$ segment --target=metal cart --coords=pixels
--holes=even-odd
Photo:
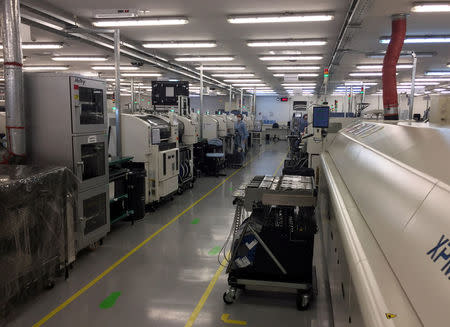
[[[302,310],[307,310],[314,293],[315,270],[312,263],[314,243],[314,236],[317,232],[317,226],[314,217],[315,200],[314,181],[313,177],[297,176],[284,176],[280,177],[264,176],[256,176],[250,183],[242,185],[233,195],[236,208],[233,226],[233,237],[230,255],[227,268],[229,289],[222,295],[225,303],[232,304],[238,297],[242,290],[249,286],[283,290],[297,290],[297,309]],[[243,220],[244,209],[253,213],[247,219]]]

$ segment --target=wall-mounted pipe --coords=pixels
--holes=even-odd
[[[398,111],[398,104],[397,85],[396,68],[404,42],[406,34],[406,14],[398,14],[393,16],[392,17],[392,33],[389,45],[384,58],[382,78],[383,88],[384,120],[398,120],[399,116]]]
[[[26,160],[26,143],[25,120],[23,81],[23,68],[20,28],[20,5],[18,0],[4,0],[2,3],[0,20],[3,38],[3,47],[4,67],[5,89],[6,127],[8,150],[9,155],[4,162],[15,163],[20,163]]]

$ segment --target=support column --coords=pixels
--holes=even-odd
[[[122,157],[121,134],[121,113],[120,90],[120,30],[115,28],[114,35],[114,49],[115,71],[115,103],[116,109],[115,113],[116,119],[116,146],[117,150],[116,153],[118,157]]]
[[[411,121],[413,120],[414,104],[415,84],[416,75],[417,61],[417,56],[415,52],[412,52],[411,55],[413,59],[413,64],[411,82],[411,89],[409,105],[409,120]]]

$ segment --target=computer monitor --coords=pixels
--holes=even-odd
[[[328,128],[329,126],[329,110],[330,110],[329,106],[323,106],[319,107],[314,107],[313,110],[313,127],[316,128]]]

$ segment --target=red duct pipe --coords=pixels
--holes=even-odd
[[[384,120],[398,120],[399,117],[398,112],[397,77],[396,79],[396,68],[404,42],[406,33],[406,15],[402,14],[392,16],[392,34],[386,54],[384,58],[382,74],[383,92],[384,116]]]

